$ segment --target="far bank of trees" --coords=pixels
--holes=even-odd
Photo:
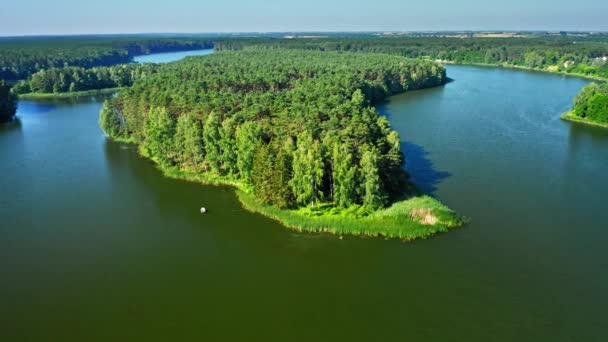
[[[582,91],[575,97],[573,111],[576,116],[595,122],[604,124],[608,124],[608,83],[599,84],[593,83],[580,90]]]
[[[216,50],[274,49],[274,48],[325,51],[340,51],[386,53],[408,57],[437,59],[462,64],[478,64],[509,65],[540,69],[552,68],[553,70],[608,78],[608,53],[608,46],[605,34],[587,37],[563,36],[551,37],[536,36],[513,38],[466,38],[444,37],[371,37],[294,39],[276,39],[258,38],[223,40],[216,42]]]
[[[32,75],[30,79],[17,82],[14,87],[14,92],[18,94],[31,93],[60,93],[131,86],[137,80],[157,72],[160,66],[152,64],[125,64],[109,67],[96,67],[89,69],[78,67],[52,68],[47,70],[42,70]]]
[[[173,167],[238,181],[251,185],[258,200],[282,208],[314,205],[323,202],[342,208],[360,205],[372,210],[383,207],[403,194],[406,177],[402,167],[404,159],[400,149],[400,137],[391,127],[387,119],[378,115],[372,104],[392,94],[443,84],[446,80],[445,69],[436,63],[382,54],[364,54],[276,50],[251,52],[224,52],[201,58],[194,58],[165,66],[152,76],[141,79],[104,105],[99,122],[105,132],[113,138],[128,139],[139,144],[141,151],[164,167]]]
[[[0,39],[0,79],[11,80],[21,80],[26,79],[36,72],[53,68],[75,67],[88,68],[129,63],[134,56],[143,54],[212,48],[214,44],[209,39],[190,37],[175,37],[171,38],[163,37],[129,36],[76,36],[72,37],[20,37]]]
[[[17,99],[15,95],[11,91],[10,87],[2,80],[0,80],[0,122],[4,122],[9,121],[13,118],[16,112],[17,106]]]

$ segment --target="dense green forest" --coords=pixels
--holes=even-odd
[[[10,91],[10,87],[2,80],[0,80],[0,122],[10,121],[14,116],[16,112],[17,106],[17,100],[15,95]]]
[[[369,212],[382,208],[399,198],[407,188],[399,135],[391,128],[387,119],[379,115],[372,105],[390,95],[410,90],[440,85],[446,82],[445,69],[437,63],[383,54],[365,54],[277,50],[250,52],[223,52],[202,58],[192,58],[165,66],[157,73],[139,80],[103,106],[100,124],[109,137],[138,143],[141,151],[167,169],[173,167],[242,183],[250,187],[261,202],[281,208],[303,207],[329,203],[336,208],[360,207]]]
[[[13,80],[33,78],[17,84],[15,92],[57,93],[129,86],[134,80],[147,74],[149,69],[141,70],[136,67],[111,67],[130,62],[134,55],[158,52],[195,49],[215,47],[220,50],[300,49],[307,50],[385,53],[408,57],[432,59],[464,64],[481,64],[504,65],[570,73],[608,79],[608,47],[606,35],[568,36],[554,36],[532,35],[528,37],[506,38],[478,38],[471,36],[467,38],[427,36],[382,36],[360,35],[333,37],[327,38],[310,38],[288,39],[281,38],[181,37],[172,38],[135,36],[67,37],[52,37],[48,38],[34,37],[0,39],[0,79]]]
[[[608,83],[599,84],[593,83],[580,90],[582,91],[575,97],[573,109],[566,115],[574,116],[575,119],[578,118],[595,123],[604,125],[608,125]]]
[[[33,74],[44,69],[69,67],[77,67],[90,68],[98,66],[108,66],[127,63],[131,61],[133,56],[152,53],[200,49],[213,47],[213,43],[206,38],[179,37],[171,38],[154,37],[110,36],[91,37],[87,36],[76,36],[74,37],[20,37],[0,39],[0,79],[11,80],[27,79]]]
[[[406,37],[374,37],[340,38],[284,39],[257,38],[224,40],[216,41],[216,50],[268,49],[279,48],[330,51],[372,52],[388,53],[415,58],[428,58],[463,64],[483,64],[506,65],[565,72],[597,77],[608,78],[608,57],[608,46],[603,35],[586,37],[560,36],[521,38],[482,38]]]
[[[77,67],[51,68],[46,70],[42,70],[34,74],[27,80],[18,81],[13,87],[13,91],[18,94],[33,93],[60,93],[131,86],[137,80],[157,72],[160,66],[155,64],[137,64],[132,63],[106,67],[96,67],[88,69]]]

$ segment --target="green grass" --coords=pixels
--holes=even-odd
[[[88,96],[102,94],[107,94],[117,92],[122,88],[104,88],[106,89],[101,89],[82,91],[73,92],[55,93],[32,93],[20,94],[18,95],[19,99],[34,99],[57,98],[66,98],[82,96]]]
[[[561,119],[567,121],[584,124],[591,125],[599,127],[608,128],[608,123],[602,123],[593,121],[588,119],[582,118],[576,115],[571,111],[570,111],[563,114],[562,113]]]
[[[363,208],[357,206],[343,210],[331,208],[329,204],[322,204],[315,208],[308,207],[295,210],[283,210],[259,203],[252,194],[237,190],[238,197],[245,209],[267,216],[278,221],[287,227],[298,231],[360,236],[392,238],[410,241],[418,239],[425,239],[463,225],[467,222],[464,219],[432,197],[422,195],[414,197],[395,203],[391,207],[368,214]],[[410,217],[410,213],[416,209],[430,209],[433,215],[440,220],[434,225],[425,225]]]
[[[200,183],[208,185],[223,186],[227,185],[236,188],[237,196],[244,209],[267,216],[279,222],[288,228],[302,232],[321,233],[329,233],[341,236],[346,235],[390,238],[410,241],[418,239],[425,239],[465,224],[466,220],[430,196],[422,195],[415,196],[395,203],[388,208],[370,213],[361,206],[355,206],[343,210],[334,208],[328,203],[319,204],[314,207],[309,207],[290,210],[286,210],[260,203],[254,196],[251,186],[233,178],[206,173],[202,174],[186,171],[175,168],[165,168],[159,167],[165,176],[172,178]],[[424,224],[417,219],[413,219],[410,214],[416,209],[427,209],[438,219],[437,223],[432,225]]]

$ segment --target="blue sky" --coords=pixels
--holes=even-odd
[[[98,1],[70,0],[19,0],[4,2],[0,8],[0,36],[30,34],[124,33],[155,32],[230,32],[293,31],[404,31],[427,30],[583,30],[608,31],[608,0],[581,0],[575,1],[553,0],[463,0],[459,1],[443,0],[366,0],[306,0],[302,1],[258,0],[162,0],[102,0]]]

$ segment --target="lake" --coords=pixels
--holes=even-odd
[[[203,56],[208,55],[213,53],[214,49],[204,49],[202,50],[196,50],[184,51],[172,52],[160,53],[145,55],[135,56],[133,59],[134,62],[139,63],[167,63],[177,61],[182,59],[186,57],[195,56]]]
[[[605,341],[605,309],[608,305],[608,215],[602,195],[608,192],[608,130],[560,122],[559,115],[570,107],[571,99],[588,81],[577,78],[513,70],[448,65],[448,75],[456,81],[445,86],[394,97],[380,107],[401,134],[412,181],[473,221],[467,226],[432,239],[412,243],[292,232],[264,217],[243,211],[230,188],[205,186],[164,178],[151,162],[138,156],[135,147],[106,140],[97,123],[103,96],[71,100],[21,101],[18,114],[20,120],[0,127],[0,219],[0,323],[0,340],[12,341],[206,340],[497,341]],[[209,215],[199,215],[201,205],[210,208]]]

